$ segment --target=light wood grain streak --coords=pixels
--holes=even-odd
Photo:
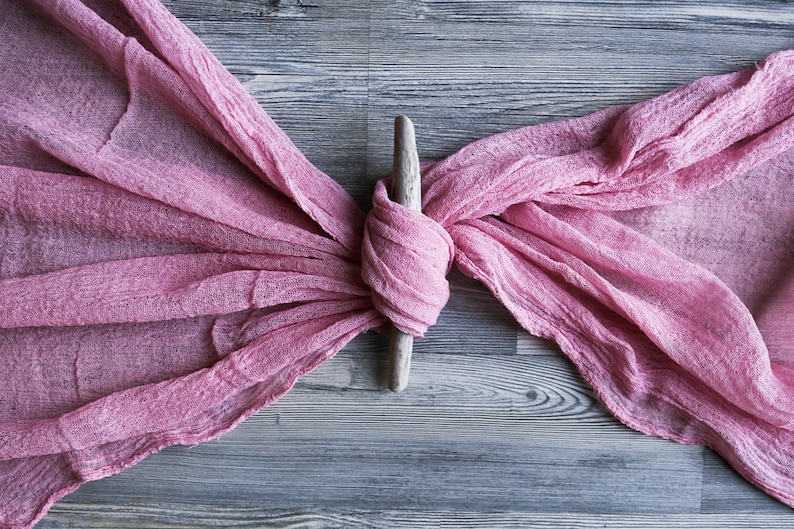
[[[548,355],[563,356],[562,352],[557,344],[550,340],[533,336],[529,334],[524,330],[520,330],[517,335],[517,354],[524,355]]]
[[[209,444],[186,453],[173,450],[159,458],[159,466],[139,465],[134,471],[138,483],[147,485],[137,487],[109,478],[100,489],[88,485],[75,495],[72,501],[113,504],[143,497],[161,501],[244,507],[265,501],[268,506],[310,506],[327,509],[404,509],[460,511],[470,509],[492,511],[594,512],[627,514],[680,512],[697,513],[700,508],[701,475],[692,465],[701,458],[697,451],[678,453],[603,449],[534,444],[523,447],[515,443],[458,441],[428,442],[394,436],[392,443],[365,439],[294,445],[288,440],[260,446],[256,458],[242,452],[220,459]],[[675,478],[677,487],[666,486]]]

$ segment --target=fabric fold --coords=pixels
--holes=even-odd
[[[367,216],[362,247],[361,275],[365,283],[372,289],[373,306],[399,329],[416,337],[422,337],[428,328],[436,323],[438,316],[449,299],[449,286],[446,276],[450,270],[454,256],[454,246],[449,234],[437,223],[425,215],[393,202],[388,198],[384,181],[379,181],[373,197],[373,208]]]

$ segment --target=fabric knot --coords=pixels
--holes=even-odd
[[[378,181],[373,199],[373,208],[367,216],[362,247],[362,276],[366,284],[371,287],[374,306],[400,330],[420,338],[428,328],[436,322],[439,314],[449,298],[449,286],[446,276],[450,269],[454,255],[454,245],[450,236],[441,225],[423,214],[391,201],[388,196],[384,182]]]

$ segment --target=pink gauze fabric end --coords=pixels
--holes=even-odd
[[[518,129],[477,141],[424,171],[424,218],[391,203],[379,183],[373,209],[366,217],[341,187],[313,166],[197,38],[155,0],[107,2],[0,0],[0,353],[4,370],[0,401],[0,527],[31,527],[56,500],[85,482],[116,473],[165,446],[213,439],[287,391],[298,377],[333,355],[357,334],[393,322],[417,337],[434,323],[449,294],[445,276],[451,264],[485,284],[531,334],[555,339],[609,408],[624,424],[648,434],[713,447],[753,484],[794,506],[794,261],[791,187],[794,157],[794,51],[777,52],[751,70],[698,80],[652,100],[571,120]]]

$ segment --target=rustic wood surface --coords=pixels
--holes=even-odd
[[[388,337],[360,336],[339,355],[299,381],[292,392],[218,440],[197,446],[166,449],[121,475],[88,484],[57,504],[39,528],[255,527],[259,528],[548,527],[794,527],[792,510],[748,485],[708,448],[681,445],[633,432],[611,417],[554,344],[526,335],[482,286],[453,271],[452,296],[437,325],[415,346],[410,385],[399,395],[387,391]],[[637,102],[697,78],[750,66],[770,53],[794,45],[794,9],[784,1],[666,0],[655,2],[578,0],[489,2],[478,0],[167,0],[166,5],[208,45],[316,165],[340,181],[365,208],[376,180],[389,173],[392,155],[392,125],[395,115],[407,113],[415,123],[421,158],[436,160],[483,136],[524,125],[577,116],[609,106]]]

